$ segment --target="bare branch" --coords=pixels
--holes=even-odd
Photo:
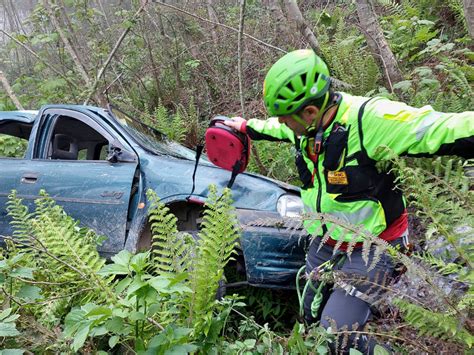
[[[240,19],[239,23],[238,44],[238,72],[239,86],[239,90],[241,105],[241,113],[242,117],[245,117],[245,109],[243,89],[242,61],[242,55],[243,35],[242,37],[244,26],[245,12],[246,0],[240,0]]]
[[[91,81],[86,71],[85,68],[78,55],[75,49],[72,45],[59,23],[49,1],[50,0],[43,0],[43,4],[53,25],[55,29],[58,33],[67,51],[71,57],[75,65],[77,70],[86,84],[90,87]]]
[[[285,0],[284,3],[287,9],[288,17],[296,22],[298,29],[308,42],[311,47],[315,53],[321,56],[321,49],[318,41],[316,37],[310,28],[306,23],[304,18],[297,4],[296,0]]]
[[[128,33],[129,33],[132,27],[128,26],[117,41],[115,45],[104,64],[100,70],[93,84],[85,101],[84,100],[84,105],[87,105],[91,98],[94,94],[97,88],[99,82],[101,78],[111,61],[118,49]],[[132,17],[132,22],[137,19],[140,14],[145,8],[148,3],[148,0],[144,0],[142,5]]]
[[[187,11],[175,6],[161,2],[156,0],[152,0],[152,2],[160,5],[166,7],[170,8],[176,11],[180,12],[197,19],[201,21],[223,27],[237,33],[239,32],[239,30],[230,26],[201,17]],[[244,32],[243,35],[264,46],[274,49],[283,53],[287,53],[286,51],[278,47],[274,46]]]
[[[55,68],[50,64],[44,60],[31,49],[27,46],[15,38],[7,32],[2,29],[0,29],[0,31],[31,54],[42,63],[47,67],[57,74],[67,82],[75,88],[78,88],[78,85],[73,82],[57,69]]]

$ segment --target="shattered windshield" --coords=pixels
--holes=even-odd
[[[195,160],[196,153],[192,150],[185,147],[169,139],[166,135],[154,128],[145,124],[138,119],[132,117],[116,107],[111,106],[109,112],[111,112],[113,118],[122,125],[138,144],[146,150],[159,155],[168,155],[182,159]]]

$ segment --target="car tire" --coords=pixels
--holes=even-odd
[[[224,278],[222,278],[218,283],[218,287],[217,289],[215,298],[220,301],[221,300],[226,296],[227,287],[226,286],[226,282]]]

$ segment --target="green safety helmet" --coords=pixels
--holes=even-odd
[[[311,50],[298,50],[288,53],[278,60],[270,69],[265,77],[264,86],[264,101],[270,115],[273,116],[280,116],[292,114],[296,112],[308,102],[321,97],[329,90],[330,82],[329,70],[325,62]]]

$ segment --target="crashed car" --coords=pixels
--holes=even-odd
[[[78,105],[47,105],[39,111],[0,111],[0,135],[8,135],[24,140],[27,147],[22,158],[0,157],[0,235],[12,235],[6,208],[8,196],[14,189],[27,205],[32,205],[43,189],[74,218],[107,238],[98,251],[104,256],[109,257],[124,249],[134,252],[150,247],[151,239],[147,216],[148,210],[146,191],[151,188],[178,218],[178,229],[185,231],[195,231],[199,229],[200,216],[209,191],[209,185],[214,184],[221,190],[229,182],[229,172],[216,167],[201,157],[195,177],[195,187],[192,193],[195,152],[168,139],[158,131],[117,110]],[[251,220],[272,219],[299,213],[303,207],[297,187],[254,174],[244,173],[238,176],[233,184],[232,193],[238,219],[243,227],[237,261],[249,285],[264,287],[293,288],[296,272],[304,262],[304,240],[283,228],[251,226]]]

